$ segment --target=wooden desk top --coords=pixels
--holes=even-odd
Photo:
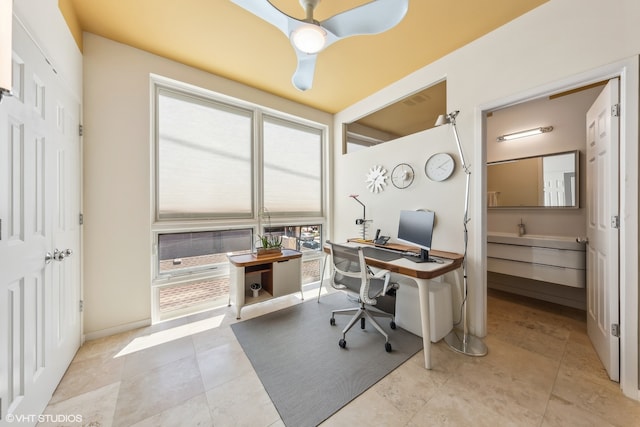
[[[238,267],[244,267],[268,263],[285,261],[301,257],[303,253],[293,250],[287,249],[283,249],[281,254],[277,254],[273,256],[261,256],[259,257],[252,253],[248,254],[234,255],[228,256],[229,261],[234,265]]]
[[[387,269],[391,272],[422,279],[432,279],[448,272],[453,271],[461,267],[464,258],[462,254],[436,250],[430,250],[429,255],[451,261],[443,264],[435,263],[416,263],[413,261],[402,258],[391,261],[385,261],[367,257],[367,264],[377,268]],[[348,239],[348,242],[363,245],[373,246],[404,251],[419,252],[419,248],[411,246],[393,243],[382,245],[375,245],[371,240],[355,239]],[[325,246],[325,251],[329,252],[329,248]]]

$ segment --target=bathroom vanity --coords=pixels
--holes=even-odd
[[[487,270],[489,274],[490,287],[496,288],[579,308],[583,305],[586,280],[586,257],[585,244],[576,242],[576,237],[520,235],[508,233],[489,232],[487,236]]]

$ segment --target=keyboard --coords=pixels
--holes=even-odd
[[[391,261],[402,258],[402,252],[374,247],[363,247],[363,253],[366,257],[383,261]]]

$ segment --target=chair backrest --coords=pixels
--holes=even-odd
[[[360,300],[367,304],[372,305],[376,305],[376,299],[369,298],[370,275],[369,275],[362,248],[358,247],[352,247],[328,242],[331,250],[332,274],[332,286],[337,289],[350,291],[359,294]]]

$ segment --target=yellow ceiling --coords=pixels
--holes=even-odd
[[[78,44],[82,48],[81,32],[85,31],[144,50],[330,113],[337,112],[542,4],[549,0],[410,0],[408,13],[399,25],[382,34],[352,37],[337,42],[319,54],[312,89],[302,92],[292,86],[291,77],[296,67],[296,57],[288,39],[274,27],[227,0],[59,0],[59,6]],[[314,18],[321,21],[338,13],[368,2],[370,0],[322,0],[314,14]],[[298,0],[271,0],[272,4],[289,15],[303,20],[305,14]]]

